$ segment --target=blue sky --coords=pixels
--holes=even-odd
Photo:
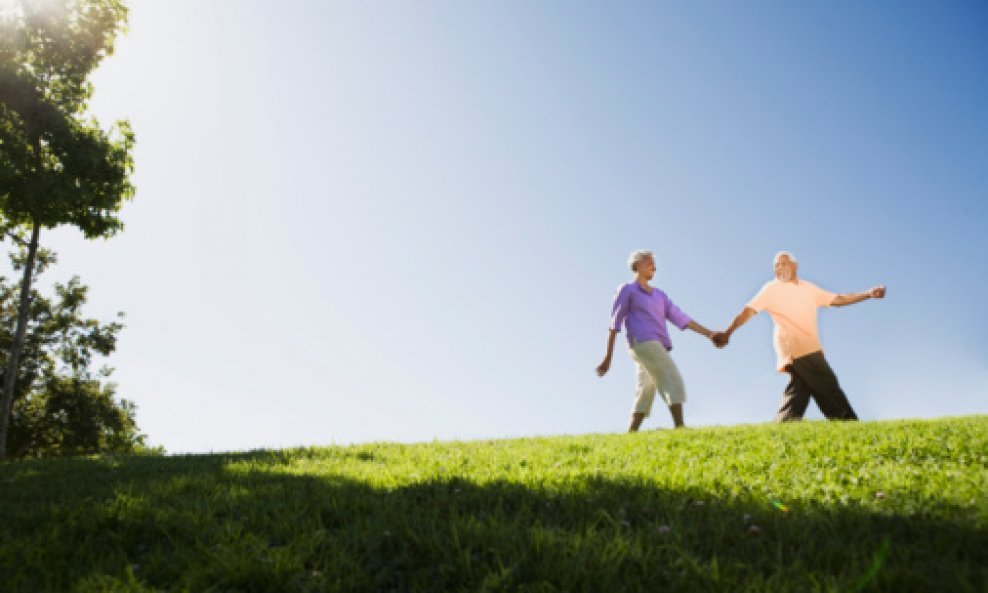
[[[388,440],[406,441],[622,431],[635,390],[633,364],[619,346],[610,375],[597,379],[614,288],[631,277],[624,263],[631,249],[655,250],[658,285],[701,324],[723,328],[770,276],[772,255],[782,248],[797,254],[803,276],[837,293],[888,285],[888,299],[820,312],[824,348],[860,417],[870,419],[985,413],[988,408],[988,316],[985,312],[988,192],[988,12],[981,3],[637,3],[163,2],[133,1],[131,30],[96,75],[93,111],[103,124],[126,117],[136,131],[136,198],[122,213],[128,229],[110,241],[86,242],[72,229],[47,234],[47,244],[61,254],[52,280],[79,274],[91,287],[91,313],[106,318],[125,310],[128,326],[112,359],[120,395],[139,404],[138,422],[154,442],[176,452]],[[762,314],[739,332],[725,351],[693,334],[674,332],[674,356],[686,380],[688,425],[767,422],[776,409],[786,379],[773,371],[770,319]],[[645,428],[671,426],[667,413],[657,408]]]

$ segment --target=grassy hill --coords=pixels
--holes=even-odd
[[[985,592],[988,586],[988,416],[920,421],[739,426],[639,433],[415,445],[384,444],[193,456],[90,458],[0,464],[0,590],[5,592],[76,591],[200,591],[283,592],[336,591],[842,591],[916,591]]]

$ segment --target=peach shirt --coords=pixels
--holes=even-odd
[[[798,280],[794,282],[783,282],[776,279],[765,284],[747,306],[758,312],[767,310],[774,321],[773,341],[777,357],[777,369],[782,372],[796,358],[823,350],[818,335],[817,308],[822,307],[829,307],[837,294],[824,290],[805,280]]]

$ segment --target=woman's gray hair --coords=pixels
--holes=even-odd
[[[637,272],[636,265],[648,257],[654,260],[654,256],[653,252],[646,250],[636,250],[631,253],[628,260],[628,264],[632,272]]]

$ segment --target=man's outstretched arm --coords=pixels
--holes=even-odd
[[[727,345],[732,334],[754,316],[758,314],[752,307],[745,307],[736,317],[726,331],[715,333],[712,339],[716,347],[722,347]]]
[[[836,307],[845,306],[857,303],[873,298],[884,298],[886,291],[886,287],[882,286],[878,286],[867,291],[859,293],[837,295],[829,306]]]

